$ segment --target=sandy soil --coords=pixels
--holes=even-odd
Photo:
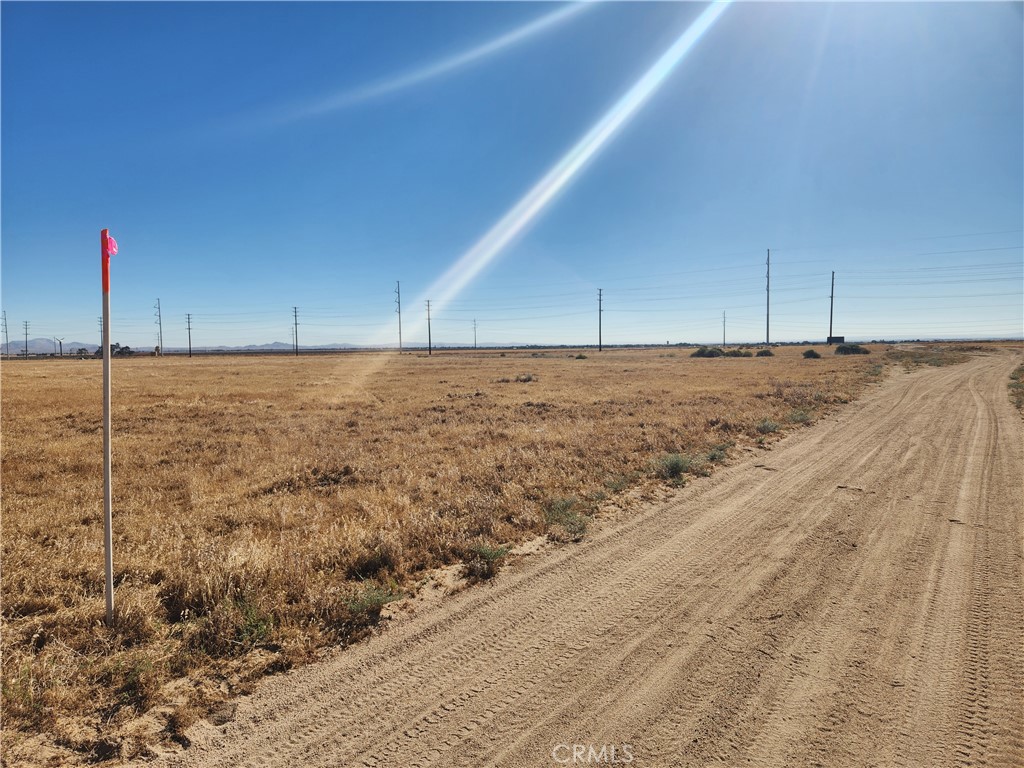
[[[397,620],[383,634],[319,664],[266,680],[223,727],[204,722],[191,730],[192,747],[161,762],[185,766],[485,766],[552,766],[603,761],[636,766],[1024,766],[1024,423],[1007,399],[1007,377],[1019,358],[1003,355],[981,356],[963,365],[896,374],[839,414],[681,490],[668,501],[602,526],[589,541],[528,555],[488,585],[470,589]]]

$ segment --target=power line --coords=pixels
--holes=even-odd
[[[950,239],[972,237],[978,237],[1001,234],[1015,234],[1024,231],[1020,229],[968,233],[899,239],[890,239],[871,242],[862,242],[850,241],[840,244],[833,243],[829,244],[801,245],[778,248],[775,249],[784,253],[796,251],[822,251],[846,249],[854,249],[877,248],[888,246],[906,245],[910,243],[931,240]]]
[[[898,269],[889,268],[875,271],[867,270],[849,270],[848,273],[854,275],[886,275],[902,273],[914,273],[936,271],[965,271],[985,270],[999,268],[1011,268],[1015,271],[1019,271],[1024,266],[1024,262],[1016,261],[1009,262],[1003,261],[1001,262],[992,262],[952,265],[940,265]]]
[[[157,298],[155,307],[156,323],[158,326],[158,342],[159,350],[157,354],[162,354],[164,348],[162,332],[162,317],[160,299]]]
[[[985,261],[979,264],[962,263],[973,253],[1012,251],[1019,245],[935,252],[939,254],[965,254],[961,258],[912,269],[871,268],[881,262],[859,262],[863,268],[843,272],[849,290],[847,321],[851,318],[850,308],[857,308],[854,315],[874,311],[872,302],[891,301],[893,308],[871,318],[893,316],[897,303],[919,314],[958,312],[962,306],[996,310],[992,304],[977,305],[977,299],[1022,298],[1018,285],[1024,271],[1019,261]],[[715,314],[714,303],[741,312],[754,308],[759,290],[756,264],[742,264],[684,271],[695,279],[659,281],[653,273],[635,273],[609,281],[618,298],[607,311],[603,307],[603,288],[598,288],[599,347],[603,352],[603,312],[610,311],[625,318],[635,313],[637,322],[615,323],[615,335],[633,328],[658,328],[657,315],[662,312],[668,324],[685,312]],[[495,288],[477,290],[468,298],[431,306],[428,346],[432,354],[432,319],[435,314],[441,322],[470,320],[474,328],[474,344],[478,347],[478,328],[481,321],[500,334],[517,327],[535,335],[545,332],[543,320],[588,315],[586,296],[595,288],[577,291],[544,290],[544,283],[532,279],[522,285],[540,288],[537,294],[498,295]],[[829,272],[810,266],[806,271],[786,270],[787,261],[776,259],[776,307],[826,301],[815,289]],[[358,336],[363,328],[379,328],[386,332],[387,313],[381,312],[378,322],[358,322],[360,318],[376,319],[378,311],[365,304],[368,313],[338,312],[336,308],[307,309],[312,333],[323,336],[323,329],[336,328]],[[187,324],[201,317],[208,328],[222,328],[222,332],[260,334],[277,327],[268,311],[188,313]],[[765,343],[771,343],[770,249],[765,252]],[[131,331],[133,324],[143,325],[143,312],[119,316],[119,325],[133,342],[142,331]],[[395,282],[395,312],[398,316],[399,350],[404,351],[399,280]],[[158,342],[162,349],[162,300],[157,298],[153,315],[158,326]],[[295,306],[291,331],[294,352],[298,355],[297,310]],[[834,282],[829,295],[830,333],[834,330]],[[733,328],[747,328],[750,324],[734,315]],[[787,318],[802,316],[782,309],[783,328]],[[9,330],[5,321],[5,345],[10,354]],[[544,297],[567,297],[567,301],[556,303]],[[489,302],[479,294],[492,295],[497,301]],[[696,320],[697,327],[706,327],[706,321]],[[747,305],[732,302],[747,300]]]
[[[913,240],[925,240],[950,239],[966,237],[975,237],[999,234],[1007,234],[1020,233],[1024,230],[1018,229],[1014,229],[1010,230],[1006,230],[970,233],[963,234],[945,235],[916,238]]]
[[[217,313],[193,313],[193,316],[199,318],[224,317],[262,316],[267,317],[276,315],[276,311],[268,310],[269,311],[251,312],[239,312]]]
[[[484,319],[489,323],[518,322],[552,319],[587,315],[590,316],[593,310],[561,313],[545,315],[530,315],[510,317],[485,317]],[[631,311],[629,310],[604,310],[605,312],[610,311]],[[435,309],[434,316],[438,315]],[[666,310],[656,310],[659,311],[668,311]]]
[[[834,306],[835,272],[832,270],[831,281],[830,306],[829,315],[829,331],[827,341],[828,345],[831,346],[833,337],[833,310]]]
[[[769,323],[770,313],[770,249],[767,249],[766,272],[766,307],[765,344],[766,346],[770,344],[770,335],[769,331],[770,327]]]
[[[1021,291],[1006,293],[953,294],[937,295],[919,295],[915,296],[893,295],[853,296],[847,297],[853,299],[880,300],[891,300],[898,299],[902,301],[921,300],[931,301],[935,299],[996,297],[1009,296],[1021,296]]]
[[[914,256],[939,255],[986,252],[1010,250],[1021,250],[1021,246],[1008,246],[1006,247],[1001,247],[985,248],[962,250],[954,250],[935,252],[918,253]]]
[[[402,354],[402,334],[401,311],[401,304],[400,281],[396,281],[395,295],[396,295],[395,301],[398,318],[398,330],[399,354]]]

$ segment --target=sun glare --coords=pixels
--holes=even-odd
[[[528,192],[479,240],[447,269],[419,298],[420,304],[429,298],[439,311],[469,285],[518,236],[528,228],[660,87],[693,47],[726,9],[731,2],[714,2],[706,8],[644,74]],[[412,330],[422,332],[424,321]]]
[[[429,299],[436,311],[442,310],[446,304],[458,296],[514,239],[525,231],[661,86],[694,46],[729,6],[732,0],[710,4],[655,62],[645,73],[544,175],[495,225],[439,277],[409,306],[419,308]],[[358,391],[362,382],[383,364],[388,356],[380,355],[367,360],[348,386]],[[418,338],[426,333],[426,318],[420,317],[407,323],[407,338]],[[391,328],[380,332],[372,342],[372,346],[382,346],[391,342]]]

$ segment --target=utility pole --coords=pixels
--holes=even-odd
[[[599,323],[599,352],[603,351],[602,328],[603,302],[603,291],[599,287],[598,292],[598,301],[599,309],[598,307]]]
[[[474,350],[478,349],[477,348],[477,322],[475,317],[473,321],[474,341]]]
[[[28,339],[29,325],[29,321],[23,321],[24,332],[25,340],[24,353],[26,358],[28,358]]]
[[[830,307],[829,330],[827,342],[830,347],[832,343],[833,333],[833,319],[834,297],[835,271],[832,271],[831,278]]]
[[[156,322],[158,326],[158,343],[160,351],[159,354],[163,355],[164,347],[162,333],[162,318],[160,300],[161,299],[157,298],[155,307],[156,313]]]
[[[299,323],[297,317],[298,307],[293,305],[294,336],[294,353],[297,357],[299,353],[298,334],[297,328]]]
[[[101,351],[103,346],[103,320],[102,316],[98,317],[98,322],[100,337],[100,342],[98,346],[98,351]]]
[[[4,336],[5,340],[6,354],[9,358],[10,354],[10,346],[7,320],[5,310],[2,313],[2,323]]]
[[[726,313],[727,312],[723,311],[722,315],[722,319],[723,341],[722,343],[723,349],[726,345]]]
[[[427,319],[428,323],[428,356],[432,355],[432,346],[431,325],[430,300],[427,300],[426,303]]]
[[[766,274],[766,339],[765,344],[767,347],[770,343],[770,326],[769,322],[770,316],[770,249],[768,249],[766,265],[767,269]]]
[[[188,354],[191,359],[192,356],[191,333],[192,328],[191,323],[191,314],[187,312],[186,316],[187,320],[188,342]]]
[[[62,344],[63,340],[64,339],[55,337],[55,338],[59,345],[59,356],[63,358]]]
[[[399,350],[400,355],[402,352],[402,336],[401,313],[401,304],[400,281],[396,281],[395,297],[396,310],[398,317],[398,328]]]

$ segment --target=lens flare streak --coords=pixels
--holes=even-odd
[[[423,293],[420,301],[430,298],[439,311],[465,288],[484,268],[494,260],[511,241],[526,229],[647,101],[730,4],[731,0],[711,4],[660,57],[646,72],[601,118],[494,226]]]
[[[372,99],[411,87],[454,71],[503,51],[570,19],[592,8],[596,4],[591,2],[581,2],[568,5],[493,39],[444,59],[425,65],[420,68],[391,78],[333,95],[292,111],[281,118],[283,123],[333,112]]]

